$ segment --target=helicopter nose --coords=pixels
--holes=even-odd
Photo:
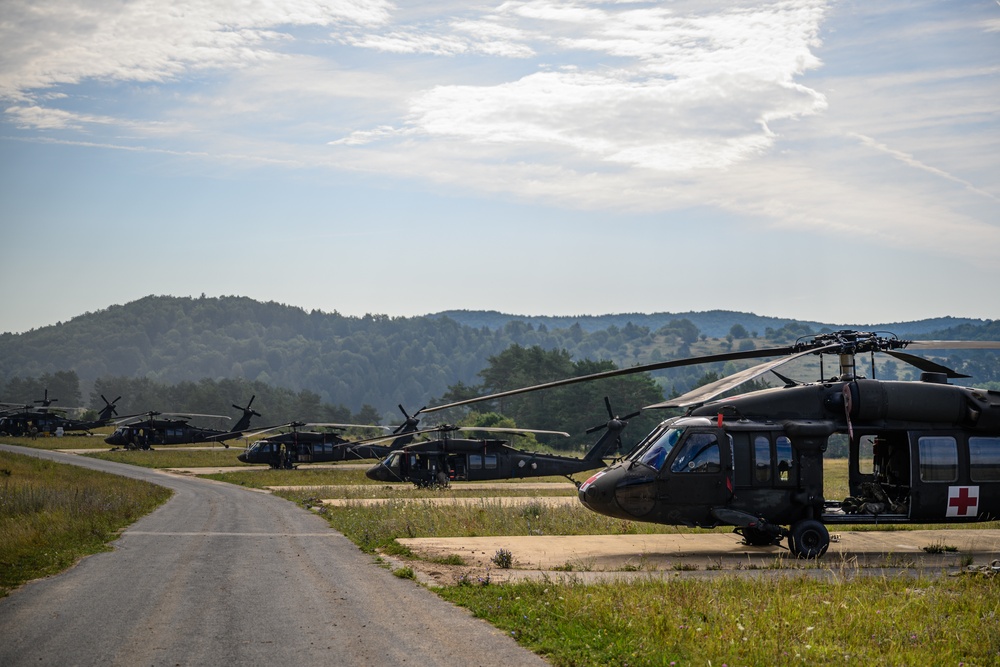
[[[237,459],[241,462],[246,463],[250,462],[247,459],[247,455],[244,453],[242,453],[237,456]]]
[[[595,474],[580,487],[578,494],[583,505],[592,511],[609,516],[630,520],[645,516],[653,507],[655,479],[628,469],[620,463]]]
[[[615,501],[615,487],[620,474],[620,466],[613,466],[596,473],[580,486],[578,492],[579,498],[583,505],[592,511],[611,516],[618,516],[620,509]]]
[[[370,479],[377,481],[390,481],[390,472],[384,464],[380,463],[368,469],[365,474]]]

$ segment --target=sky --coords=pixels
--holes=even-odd
[[[21,332],[150,295],[237,295],[347,315],[415,316],[451,309],[494,310],[523,316],[728,310],[836,324],[886,323],[944,316],[996,319],[1000,304],[1000,2],[986,1],[557,2],[553,0],[387,2],[374,0],[3,0],[0,17],[0,331]]]

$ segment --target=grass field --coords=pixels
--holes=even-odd
[[[138,450],[96,451],[85,455],[94,458],[145,467],[162,469],[169,468],[214,467],[235,467],[247,465],[240,462],[237,457],[241,450],[233,448],[228,449],[222,448],[188,450],[171,448],[165,446],[149,450]]]
[[[117,538],[119,531],[167,500],[171,494],[169,490],[151,483],[0,451],[0,595],[5,595],[12,589],[29,580],[61,571],[83,556],[108,549],[107,544]]]
[[[694,579],[656,579],[589,585],[550,582],[496,585],[460,585],[440,590],[439,595],[472,611],[559,666],[790,665],[997,665],[1000,659],[1000,578],[975,575],[958,578],[859,578],[829,582],[808,578],[749,578],[724,575],[710,581]]]

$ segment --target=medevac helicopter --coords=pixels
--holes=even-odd
[[[526,429],[486,427],[461,427],[445,425],[416,433],[437,433],[438,437],[428,441],[415,442],[390,453],[388,457],[367,471],[366,476],[373,480],[385,482],[411,482],[418,486],[446,486],[453,481],[497,480],[558,475],[567,476],[605,466],[604,459],[620,447],[620,435],[631,415],[625,418],[616,417],[612,412],[610,402],[606,399],[609,421],[586,431],[592,433],[602,429],[606,431],[594,446],[581,458],[525,451],[512,447],[505,441],[497,439],[458,439],[450,436],[457,431],[520,434],[541,434],[569,436],[567,432]]]
[[[38,408],[27,405],[4,411],[0,417],[0,435],[22,436],[32,434],[54,434],[78,431],[88,432],[93,429],[107,425],[117,413],[116,404],[121,396],[109,402],[102,394],[101,397],[105,404],[99,413],[97,419],[87,421],[68,418],[61,414],[62,408],[50,408],[51,404],[59,399],[48,397],[47,388],[43,399],[33,401],[42,405]]]
[[[370,425],[294,422],[246,435],[247,439],[280,428],[291,428],[288,432],[269,436],[251,443],[237,458],[244,463],[259,464],[266,463],[272,468],[293,469],[301,464],[335,462],[349,460],[382,459],[394,450],[411,442],[420,420],[410,416],[400,404],[405,421],[393,429],[388,439],[393,441],[387,445],[374,444],[384,439],[378,437],[372,441],[351,441],[332,431],[300,431],[299,427],[350,428],[390,428]]]
[[[235,426],[228,431],[191,426],[188,421],[195,417],[203,417],[229,419],[229,417],[217,415],[201,415],[189,413],[182,415],[171,413],[149,412],[131,416],[119,422],[114,432],[105,439],[105,443],[131,450],[148,450],[154,445],[188,444],[214,442],[222,443],[225,448],[230,447],[225,441],[239,437],[248,429],[252,416],[262,416],[250,407],[256,396],[252,396],[246,407],[233,404],[234,408],[244,413]],[[167,417],[163,419],[155,418],[161,416]]]
[[[902,349],[1000,349],[1000,341],[910,341],[879,333],[843,331],[801,338],[791,346],[688,358],[582,376],[424,409],[429,412],[541,389],[631,373],[712,362],[765,357],[783,357],[747,369],[673,399],[643,408],[682,408],[686,414],[666,419],[621,460],[591,476],[578,490],[580,501],[589,509],[612,517],[665,524],[709,527],[731,524],[747,545],[774,545],[786,538],[789,550],[798,557],[813,558],[825,554],[830,541],[827,524],[973,522],[1000,518],[1000,392],[952,385],[948,379],[967,377],[930,360],[898,350]],[[848,437],[850,496],[842,500],[825,498],[823,484],[823,456],[834,433]],[[881,381],[856,375],[855,354],[871,353],[873,370],[876,351],[906,362],[922,370],[921,381]],[[775,372],[776,367],[807,355],[820,355],[820,381],[800,384]],[[718,396],[770,371],[786,384],[727,398]],[[839,375],[824,379],[823,354],[839,357]]]

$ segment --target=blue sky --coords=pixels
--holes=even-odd
[[[239,295],[346,314],[418,315],[456,308],[559,315],[726,309],[834,323],[878,323],[948,315],[995,319],[1000,300],[1000,5],[996,2],[556,2],[548,0],[394,3],[377,0],[173,0],[5,0],[0,6],[0,239],[0,331],[24,331],[150,294]]]

